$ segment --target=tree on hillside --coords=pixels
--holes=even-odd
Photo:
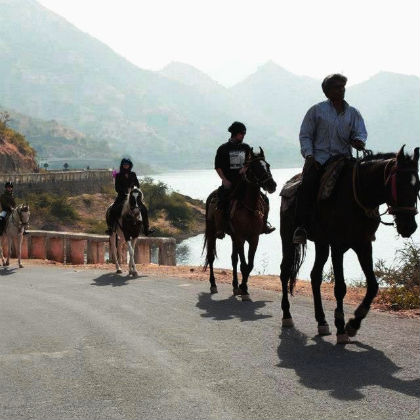
[[[65,168],[63,169],[67,171],[69,167],[69,165],[66,161],[66,163],[64,163],[63,167]]]

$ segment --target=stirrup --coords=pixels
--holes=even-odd
[[[297,227],[295,231],[293,237],[293,241],[292,239],[293,244],[298,245],[305,245],[307,241],[307,233],[304,227]]]

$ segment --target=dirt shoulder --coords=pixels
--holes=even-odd
[[[203,271],[203,267],[181,266],[161,266],[154,264],[137,264],[138,270],[143,274],[155,276],[175,277],[179,277],[201,281],[208,282],[209,271]],[[274,275],[257,275],[250,278],[250,287],[279,292],[281,292],[281,288],[279,277]],[[102,264],[82,265],[72,266],[46,260],[26,260],[24,265],[28,266],[32,265],[49,264],[62,267],[66,269],[88,270],[93,269],[99,269],[113,271],[115,267],[111,264]],[[398,317],[409,318],[420,318],[420,309],[394,311],[385,305],[373,302],[372,309],[382,312],[386,312]],[[347,293],[344,302],[351,305],[358,305],[362,300],[366,293],[366,289],[362,287],[357,287],[347,286]],[[296,285],[294,294],[297,296],[312,296],[311,284],[307,281],[299,280]],[[232,275],[232,271],[227,269],[215,269],[215,273],[218,283],[231,284]],[[322,283],[321,290],[323,299],[334,301],[334,285],[330,283]],[[123,265],[124,272],[127,272],[127,266]],[[16,260],[12,260],[12,265],[16,263]]]

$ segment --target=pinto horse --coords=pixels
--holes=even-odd
[[[234,295],[241,295],[243,301],[250,300],[247,285],[249,275],[253,268],[254,258],[259,240],[259,236],[262,232],[264,227],[264,204],[260,189],[262,188],[269,193],[273,193],[277,186],[271,175],[270,166],[265,160],[264,153],[260,147],[260,153],[255,155],[251,148],[244,165],[245,170],[242,183],[237,188],[245,187],[243,197],[234,203],[231,210],[230,228],[228,233],[231,237],[232,243],[232,252],[233,280],[232,284]],[[216,233],[215,214],[218,198],[217,200],[217,190],[211,193],[206,201],[206,222],[205,239],[203,249],[207,247],[205,269],[210,265],[210,293],[218,293],[214,274],[213,265],[216,255]],[[242,282],[238,287],[237,267],[239,257],[242,277]],[[246,240],[249,244],[248,257],[248,263],[245,258],[244,245]]]
[[[10,262],[11,248],[12,242],[17,243],[17,252],[18,264],[19,268],[23,268],[21,261],[21,250],[23,237],[23,233],[26,226],[28,226],[29,222],[30,215],[29,206],[22,204],[13,209],[6,221],[6,225],[4,229],[3,233],[0,237],[0,256],[2,260],[3,266],[9,266]],[[7,244],[8,249],[6,261],[3,254],[2,240],[2,236],[7,238]],[[16,240],[17,238],[17,242],[13,242]]]
[[[122,250],[123,239],[127,244],[130,258],[128,266],[130,275],[137,278],[138,274],[134,259],[134,251],[136,243],[142,229],[142,219],[140,210],[140,206],[143,194],[138,187],[133,187],[129,192],[123,205],[121,215],[117,221],[115,231],[113,231],[110,237],[110,241],[111,255],[116,265],[116,273],[122,273],[122,271],[119,260],[119,256],[121,256]],[[107,211],[106,216],[109,220],[109,214],[111,209],[111,205]]]
[[[380,154],[368,156],[359,161],[349,161],[343,169],[332,196],[328,199],[318,202],[314,221],[309,232],[309,239],[314,241],[316,254],[313,268],[311,272],[311,282],[314,300],[315,314],[319,334],[326,335],[330,333],[323,309],[320,288],[322,280],[322,271],[329,254],[330,247],[335,280],[334,291],[337,305],[334,314],[337,337],[337,343],[347,343],[350,337],[355,336],[369,310],[378,290],[378,284],[373,270],[372,243],[381,220],[378,209],[379,205],[386,203],[388,207],[388,212],[394,216],[397,231],[404,239],[409,237],[416,231],[417,198],[419,191],[418,163],[419,157],[419,147],[415,148],[413,156],[404,155],[404,145],[398,153]],[[292,328],[293,324],[288,297],[288,283],[292,292],[298,271],[303,260],[300,245],[293,245],[292,241],[295,225],[294,206],[285,206],[280,215],[283,256],[281,267],[283,326]],[[366,277],[367,288],[365,297],[354,313],[354,317],[345,323],[343,304],[346,288],[343,270],[343,254],[351,248],[356,252],[361,267]]]

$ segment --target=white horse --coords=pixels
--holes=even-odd
[[[18,247],[17,252],[18,262],[19,268],[23,268],[21,261],[21,250],[23,237],[23,233],[25,228],[29,223],[29,219],[30,215],[29,206],[25,205],[20,205],[15,208],[12,211],[6,222],[6,225],[0,238],[0,254],[2,261],[3,266],[9,266],[10,262],[11,248],[12,243],[17,239],[17,245]],[[4,236],[7,240],[8,251],[7,254],[7,259],[5,260],[3,253],[2,239]]]
[[[134,251],[138,236],[139,236],[142,228],[142,219],[139,205],[141,202],[143,194],[138,187],[135,187],[130,190],[124,203],[121,214],[116,224],[116,228],[110,236],[111,255],[115,263],[117,273],[122,273],[119,258],[122,254],[122,247],[124,240],[127,244],[130,258],[128,266],[130,275],[137,278],[138,274],[134,259]],[[110,208],[108,208],[107,215],[107,219],[109,214]]]

